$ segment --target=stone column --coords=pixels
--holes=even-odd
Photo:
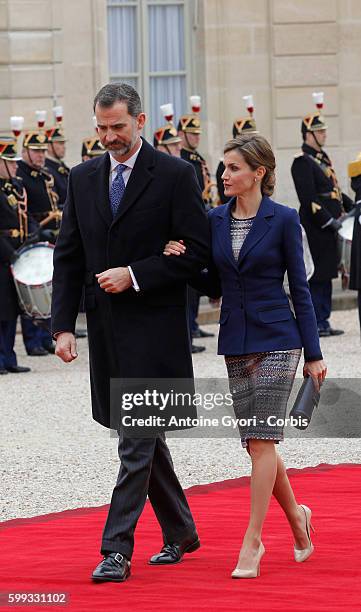
[[[216,168],[223,144],[231,135],[232,120],[244,113],[242,96],[249,93],[254,95],[256,121],[260,133],[270,140],[275,151],[277,162],[277,184],[275,197],[289,205],[299,207],[290,172],[293,156],[300,151],[301,141],[300,124],[303,116],[315,110],[312,100],[312,91],[325,91],[325,114],[328,126],[327,150],[332,158],[343,189],[347,191],[348,183],[346,173],[347,163],[361,148],[361,89],[359,61],[361,50],[361,6],[359,0],[253,0],[198,0],[199,11],[198,28],[195,33],[195,59],[196,81],[201,83],[201,92],[205,101],[204,117],[206,134],[202,140],[203,149],[211,160],[212,171]]]
[[[294,155],[299,153],[302,142],[301,131],[301,121],[303,116],[316,111],[312,98],[312,91],[324,91],[325,95],[324,113],[328,127],[327,150],[333,159],[340,144],[339,97],[339,71],[338,56],[340,44],[340,34],[338,21],[337,0],[303,0],[303,2],[290,2],[286,0],[273,0],[271,13],[272,43],[272,51],[271,60],[272,64],[274,111],[274,132],[273,145],[277,153],[278,168],[277,177],[277,197],[285,203],[298,207],[298,201],[293,185],[290,169]]]
[[[105,0],[64,0],[63,21],[63,63],[65,76],[64,83],[64,108],[66,120],[65,125],[68,138],[68,160],[74,164],[80,161],[81,142],[83,138],[92,136],[94,132],[92,103],[97,90],[108,81],[107,35],[106,4]]]
[[[195,36],[196,53],[195,58],[196,79],[201,81],[206,108],[202,116],[206,121],[204,139],[202,136],[202,149],[207,151],[212,171],[215,172],[226,141],[232,137],[232,124],[236,118],[247,115],[242,95],[254,94],[255,113],[258,129],[269,139],[272,133],[272,103],[269,46],[270,48],[269,4],[267,0],[199,0],[199,24]]]
[[[347,163],[355,158],[361,150],[361,71],[360,67],[361,49],[361,3],[357,0],[340,0],[339,13],[340,42],[339,59],[340,99],[340,132],[342,147],[339,163],[344,179],[343,186],[350,181],[346,175]],[[349,193],[353,198],[354,194],[350,189]]]
[[[9,115],[23,115],[25,119],[25,129],[35,127],[35,118],[34,111],[38,109],[46,109],[48,113],[48,121],[52,120],[51,111],[55,95],[59,104],[63,103],[63,79],[64,75],[62,61],[62,3],[51,0],[0,0],[0,128],[2,132],[9,132]]]
[[[48,110],[47,125],[53,125],[52,107],[55,101],[64,106],[64,129],[68,140],[66,161],[71,165],[80,161],[81,139],[93,133],[92,114],[92,100],[97,89],[107,81],[106,28],[106,0],[0,0],[0,132],[9,133],[9,116],[22,114],[25,118],[25,129],[35,127],[35,110],[44,109]]]

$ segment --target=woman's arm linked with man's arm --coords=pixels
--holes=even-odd
[[[192,277],[188,282],[189,285],[203,294],[213,299],[219,299],[222,295],[222,287],[218,272],[212,257],[211,256],[206,269],[203,270],[198,274]],[[179,241],[169,241],[166,245],[163,254],[167,256],[178,256],[183,255],[186,251],[186,246],[181,238]]]

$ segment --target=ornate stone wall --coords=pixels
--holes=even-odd
[[[202,150],[210,161],[211,169],[215,171],[225,141],[230,137],[233,120],[244,112],[242,96],[250,93],[254,95],[256,119],[259,131],[271,140],[277,156],[278,166],[277,198],[290,204],[297,204],[289,170],[293,156],[300,150],[300,117],[313,110],[311,92],[322,89],[326,94],[325,113],[329,127],[327,148],[335,163],[343,188],[347,186],[346,165],[361,148],[361,1],[354,0],[189,0],[196,12],[193,41],[194,65],[193,81],[204,102],[202,117],[205,129],[202,139]],[[67,159],[72,164],[79,161],[81,139],[92,132],[92,98],[98,88],[108,80],[108,69],[106,20],[106,0],[0,0],[0,131],[8,131],[8,119],[11,114],[24,115],[27,127],[33,126],[33,110],[46,107],[50,114],[54,96],[64,107],[65,116],[64,125],[69,140]]]

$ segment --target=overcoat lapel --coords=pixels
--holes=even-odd
[[[109,198],[109,183],[110,163],[109,154],[105,152],[99,159],[98,164],[94,170],[89,174],[89,178],[93,186],[92,194],[97,208],[107,226],[110,226],[113,220],[112,215]]]
[[[147,187],[153,176],[151,169],[155,164],[155,151],[148,143],[143,140],[143,143],[130,176],[121,202],[112,224],[112,225],[116,224],[141,195]]]
[[[121,202],[116,215],[114,219],[111,210],[109,196],[109,184],[110,162],[109,153],[106,153],[99,158],[99,162],[97,166],[89,175],[93,185],[93,192],[96,206],[105,222],[109,227],[114,225],[125,213],[140,196],[146,188],[153,177],[151,169],[155,164],[155,151],[144,139],[142,145],[129,179]]]

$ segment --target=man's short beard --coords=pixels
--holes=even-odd
[[[131,150],[135,145],[137,141],[138,135],[136,131],[135,129],[132,135],[132,139],[130,143],[126,145],[119,149],[109,148],[112,146],[105,146],[106,149],[110,152],[117,156],[123,156],[129,153]]]
[[[131,150],[134,145],[134,143],[129,143],[129,144],[120,149],[115,149],[111,146],[106,146],[105,148],[110,152],[114,153],[115,155],[122,156],[127,154]]]

